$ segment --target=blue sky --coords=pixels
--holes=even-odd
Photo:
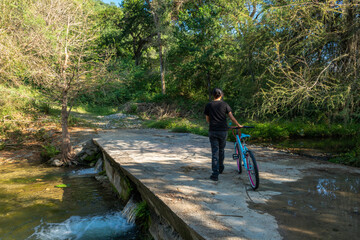
[[[105,3],[109,3],[113,2],[114,3],[118,6],[120,2],[121,4],[122,0],[101,0]]]

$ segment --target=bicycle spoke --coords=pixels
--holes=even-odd
[[[259,184],[259,177],[258,170],[255,158],[252,153],[251,151],[248,151],[246,155],[246,161],[248,169],[247,169],[249,180],[251,185],[254,190],[258,188]]]

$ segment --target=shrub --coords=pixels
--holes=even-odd
[[[50,144],[46,144],[48,145],[43,145],[43,150],[40,154],[41,158],[43,161],[47,161],[59,154],[60,152],[56,147]]]

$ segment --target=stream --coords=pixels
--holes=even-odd
[[[83,239],[144,239],[144,236],[133,223],[129,223],[126,216],[122,211],[123,207],[108,183],[101,183],[94,178],[94,170],[90,169],[78,171],[74,171],[69,169],[48,167],[39,165],[32,165],[27,163],[3,164],[0,170],[0,240],[39,239],[48,239],[57,240],[74,239],[78,240]]]
[[[265,141],[253,140],[250,142],[262,146],[285,150],[301,155],[320,159],[327,160],[342,153],[350,152],[357,144],[355,138],[339,138],[341,139],[333,138],[297,138],[293,139],[275,140],[269,141]]]

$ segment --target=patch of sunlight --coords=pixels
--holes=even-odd
[[[88,111],[87,112],[83,106],[74,106],[72,110],[72,112],[80,113],[84,114],[89,112]]]
[[[291,182],[295,182],[300,179],[299,178],[298,176],[293,176],[295,175],[289,176],[282,175],[271,173],[265,172],[261,172],[261,179],[265,179],[271,181],[275,183]]]
[[[310,236],[308,237],[315,238],[320,238],[320,237],[316,232],[307,230],[306,229],[302,229],[293,227],[288,227],[286,228],[290,231],[301,233],[305,233],[306,234]]]

